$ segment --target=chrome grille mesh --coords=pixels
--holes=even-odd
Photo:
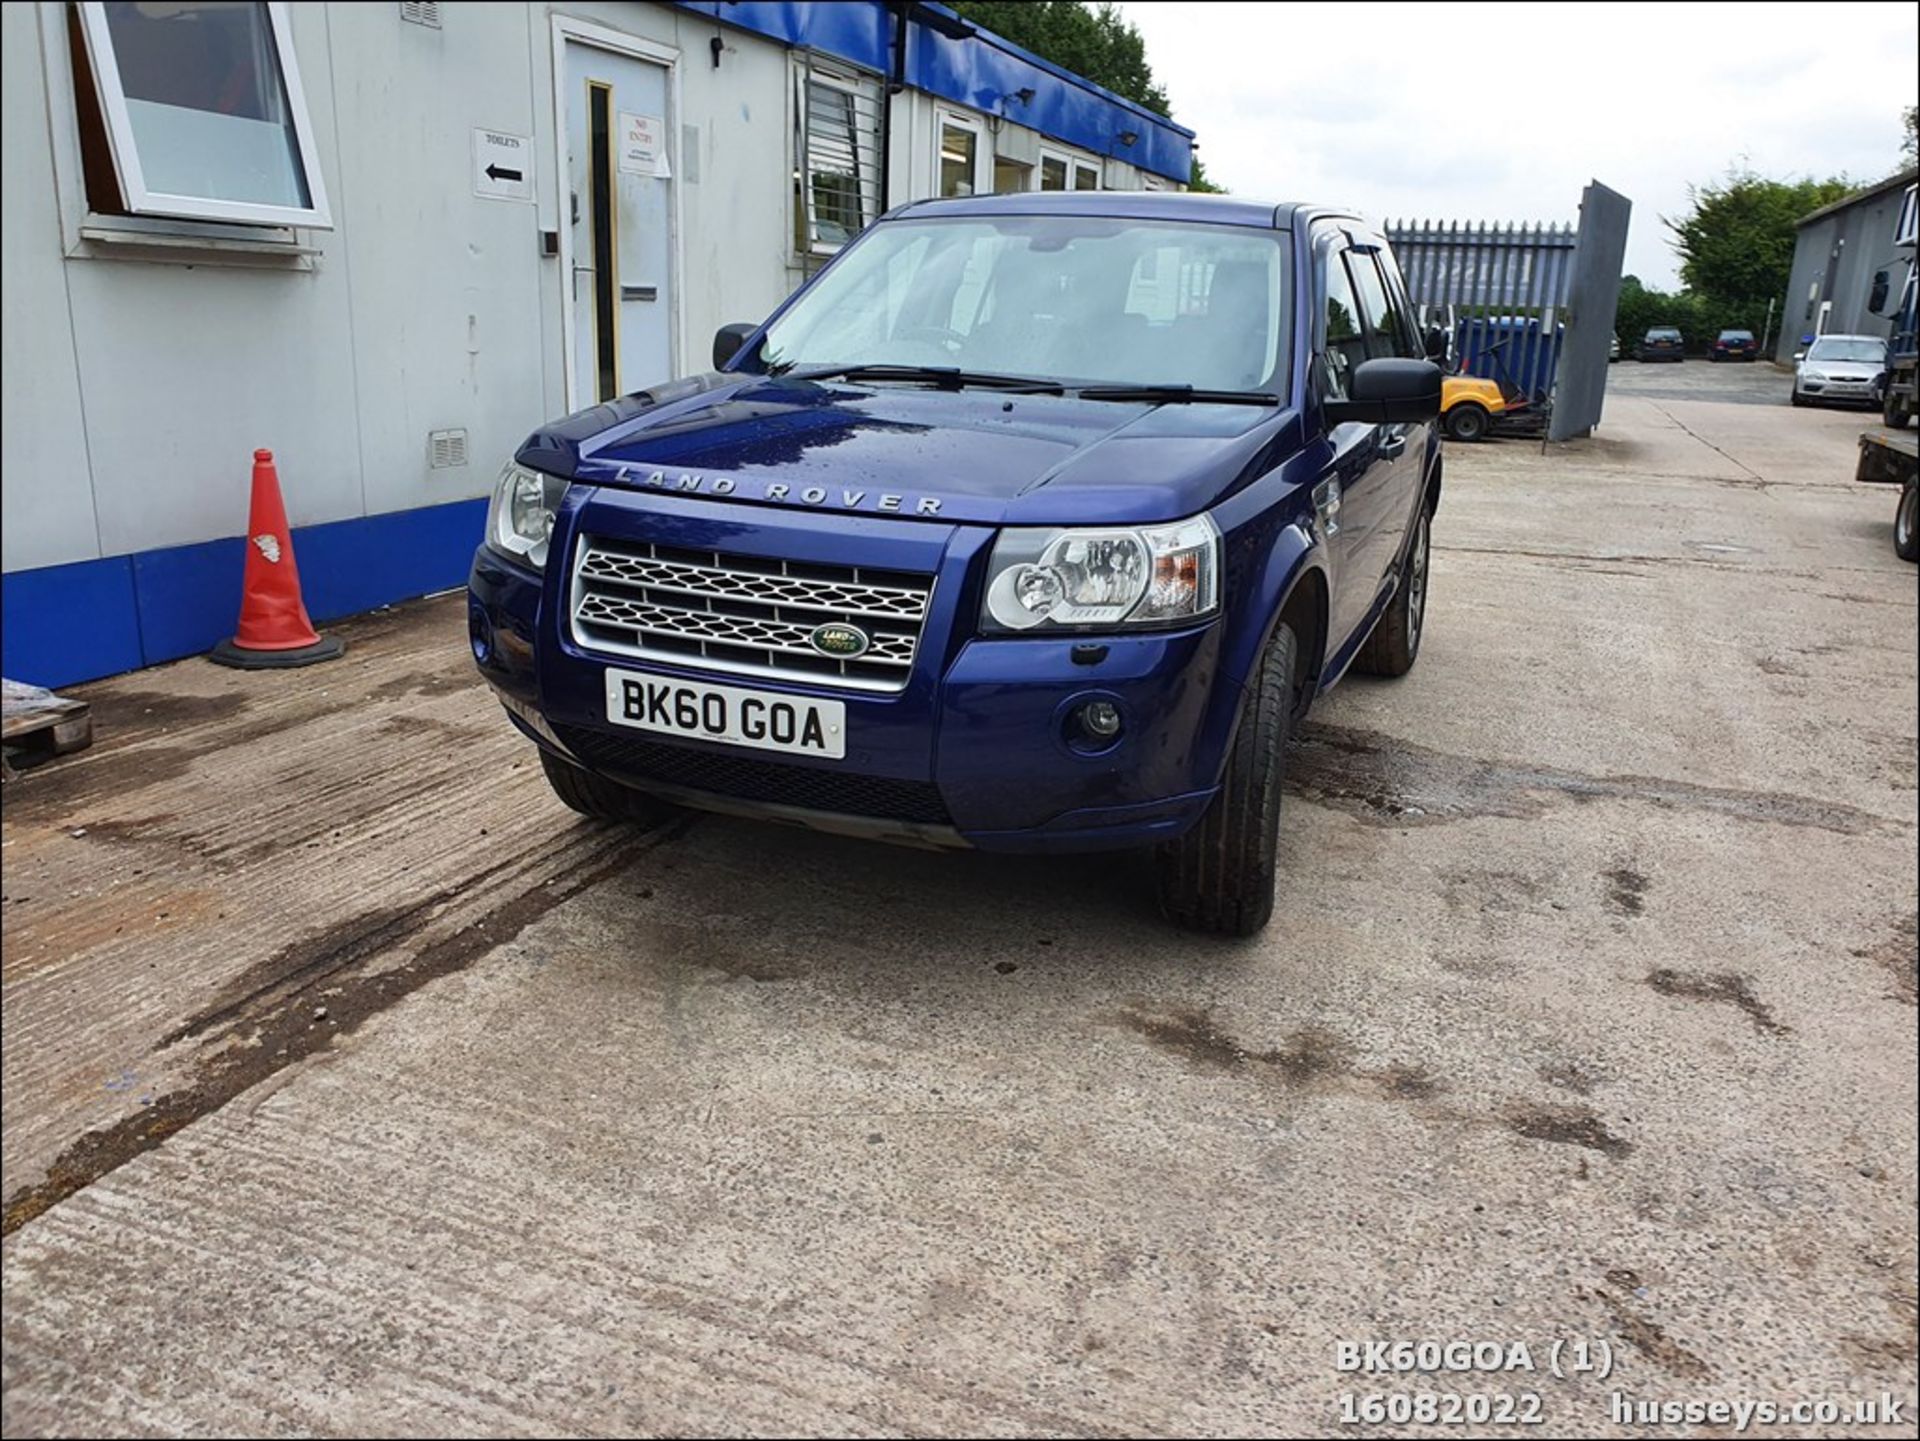
[[[588,537],[581,542],[571,586],[574,638],[585,646],[736,674],[759,674],[878,690],[898,690],[906,684],[927,610],[932,577],[864,568],[823,565]],[[858,657],[838,658],[819,653],[808,641],[813,630],[826,623],[854,624],[871,638],[869,648]]]

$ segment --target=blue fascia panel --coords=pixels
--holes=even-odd
[[[245,541],[238,537],[136,553],[130,558],[143,640],[142,665],[152,665],[204,652],[234,633],[240,607]],[[304,531],[292,532],[297,560]]]
[[[1095,154],[1123,159],[1140,168],[1185,184],[1190,178],[1194,132],[1057,66],[982,28],[968,40],[952,40],[921,24],[909,30],[905,79],[909,86],[991,115],[998,115]],[[821,50],[882,74],[891,74],[891,17],[887,5],[861,0],[844,3],[776,3],[772,0],[678,0],[682,8],[789,45]],[[1034,101],[1023,104],[1017,96],[1023,88],[1034,91]],[[1119,142],[1123,131],[1137,136],[1131,147]],[[928,8],[951,14],[943,5]]]
[[[233,633],[238,618],[245,554],[243,538],[230,538],[6,574],[0,594],[0,640],[7,677],[47,686],[67,685],[202,653]],[[483,532],[487,500],[477,499],[298,528],[291,535],[307,609],[317,624],[462,584]]]
[[[143,662],[130,556],[118,556],[6,573],[0,580],[0,672],[10,679],[51,688],[139,667]]]

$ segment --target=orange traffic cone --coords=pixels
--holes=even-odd
[[[314,631],[302,600],[289,529],[271,450],[259,449],[255,452],[241,609],[235,636],[217,645],[208,657],[217,663],[240,668],[269,668],[302,666],[339,657],[345,648],[339,639],[321,637]]]

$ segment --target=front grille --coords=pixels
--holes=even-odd
[[[906,684],[924,623],[933,577],[840,565],[822,565],[588,536],[580,546],[571,590],[574,637],[583,646],[706,669],[881,690],[899,690]],[[869,637],[869,647],[857,657],[841,658],[820,653],[808,640],[817,628],[830,623],[855,626]]]
[[[559,732],[564,743],[590,765],[615,775],[743,801],[768,803],[851,816],[942,826],[953,823],[945,805],[934,785],[760,760],[702,746],[674,744],[565,726]]]

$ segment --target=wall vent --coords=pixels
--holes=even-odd
[[[467,446],[468,439],[466,429],[430,431],[429,438],[430,466],[434,469],[462,467],[468,463]]]
[[[441,28],[441,6],[438,0],[403,0],[399,7],[402,20],[406,22],[437,29]]]

